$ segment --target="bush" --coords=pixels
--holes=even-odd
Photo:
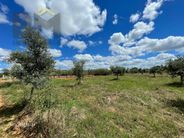
[[[93,70],[89,70],[88,72],[88,75],[96,75],[94,76],[104,75],[104,76],[112,74],[111,73],[111,71],[107,69],[97,69]]]
[[[72,70],[53,70],[51,74],[51,76],[68,76],[73,75],[73,74]]]
[[[139,73],[139,69],[136,67],[132,68],[129,70],[129,73]]]
[[[180,76],[180,81],[183,86],[184,78],[184,57],[178,57],[178,58],[174,60],[170,60],[167,64],[167,69],[171,76],[172,75],[173,77]]]
[[[81,84],[81,80],[83,79],[84,75],[84,67],[85,61],[78,61],[73,63],[74,65],[73,71],[73,75],[77,76],[76,77],[77,82],[78,80],[78,84]]]
[[[113,74],[116,75],[117,78],[115,79],[120,79],[118,78],[119,76],[120,75],[124,75],[126,70],[124,67],[120,67],[116,66],[117,67],[112,66],[110,67]]]
[[[150,74],[151,74],[155,75],[153,76],[156,77],[156,73],[161,74],[162,74],[163,68],[162,66],[155,66],[151,68],[150,69]]]

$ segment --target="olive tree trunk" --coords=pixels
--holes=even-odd
[[[180,76],[181,84],[182,86],[184,81],[184,76],[182,75]]]
[[[32,87],[31,90],[28,100],[29,103],[32,99],[33,94],[34,90],[34,87]]]
[[[119,74],[117,74],[117,81],[119,78]]]

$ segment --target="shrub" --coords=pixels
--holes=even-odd
[[[42,37],[40,33],[32,28],[29,27],[25,29],[22,34],[23,43],[26,45],[27,45],[26,50],[19,52],[12,52],[9,59],[10,62],[15,63],[19,66],[13,66],[14,71],[12,71],[12,74],[26,84],[30,84],[32,86],[29,98],[29,102],[32,98],[32,94],[33,96],[34,89],[41,88],[42,88],[48,79],[48,74],[49,76],[50,71],[54,66],[54,61],[51,56],[48,49],[48,45],[46,40]]]
[[[160,66],[155,66],[151,68],[150,69],[150,74],[151,74],[155,75],[153,76],[156,77],[156,73],[162,74],[162,67]]]
[[[116,66],[117,67],[112,66],[110,67],[113,74],[116,75],[117,79],[116,77],[117,81],[119,79],[119,75],[124,75],[124,74],[126,70],[124,67],[120,67]]]
[[[76,77],[77,82],[78,80],[78,84],[81,84],[81,80],[83,79],[84,75],[84,66],[85,62],[83,61],[78,61],[73,63],[74,65],[73,71],[73,75],[77,76]]]
[[[171,76],[172,75],[173,77],[180,76],[180,80],[182,85],[183,85],[184,79],[184,57],[178,57],[178,58],[174,60],[170,60],[167,64],[167,69]]]
[[[136,67],[132,68],[128,71],[131,73],[138,73],[139,71],[140,70]]]
[[[111,71],[107,69],[97,69],[93,70],[88,70],[88,74],[91,75],[99,76],[100,75],[104,75],[104,76],[112,74],[111,73]]]

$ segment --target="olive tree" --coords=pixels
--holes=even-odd
[[[20,52],[18,51],[13,52],[10,54],[9,61],[16,64],[12,69],[12,75],[26,84],[30,84],[31,86],[31,91],[29,96],[28,101],[31,101],[33,93],[34,93],[34,89],[43,88],[43,87],[48,79],[48,76],[50,71],[54,66],[54,61],[50,53],[49,54],[48,45],[46,39],[44,39],[38,31],[30,27],[27,27],[23,32],[21,36],[22,37],[22,41],[26,47],[26,49],[25,50]]]
[[[167,64],[167,68],[171,76],[172,75],[173,77],[180,76],[180,80],[182,85],[183,85],[184,79],[184,57],[178,57],[178,58],[173,60],[169,60]]]
[[[124,75],[124,74],[126,70],[124,67],[112,66],[110,68],[113,74],[116,75],[116,79],[118,80],[119,79],[119,75]]]
[[[78,80],[78,84],[81,84],[81,80],[83,79],[84,75],[84,67],[85,61],[75,61],[77,62],[73,62],[74,66],[73,71],[73,73],[76,77],[77,82]]]
[[[8,69],[3,69],[2,72],[3,75],[8,76],[10,75],[10,70]]]
[[[160,66],[155,66],[151,68],[150,69],[150,74],[151,74],[155,75],[153,76],[156,77],[156,73],[157,73],[161,74],[162,72],[162,67]]]
[[[138,73],[139,71],[140,70],[136,67],[134,67],[130,69],[129,72],[132,73]]]
[[[22,79],[23,75],[23,69],[20,64],[14,64],[11,68],[10,72],[11,76],[17,78],[15,79],[22,80],[23,78]]]

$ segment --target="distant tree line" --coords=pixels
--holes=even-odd
[[[147,73],[155,75],[158,74],[164,74],[162,73],[167,72],[167,70],[166,66],[155,66],[151,68],[146,68],[148,69],[134,67],[132,68],[128,68],[117,66],[111,66],[110,69],[101,68],[97,69],[94,69],[84,70],[84,74],[87,75],[101,76],[112,75],[112,74],[121,76],[122,75],[126,74],[124,73],[137,74],[143,74]],[[51,74],[49,75],[54,76],[69,76],[74,75],[73,69],[69,70],[63,70],[53,69]]]
[[[83,71],[84,75],[104,76],[111,75],[121,76],[127,73],[128,74],[152,74],[155,78],[156,76],[156,74],[160,74],[167,73],[168,71],[167,64],[166,66],[160,65],[162,66],[154,66],[150,68],[139,68],[135,67],[131,68],[127,68],[118,66],[111,66],[110,69],[102,68],[97,69],[93,69],[85,70]],[[75,73],[73,69],[67,70],[52,69],[50,76],[66,76],[70,76],[75,75]],[[8,76],[14,74],[15,70],[19,67],[12,67],[12,68],[8,70],[9,69],[4,69],[0,75],[1,76],[3,75]]]
[[[86,70],[84,69],[84,65],[85,63],[82,64],[81,68],[79,68],[79,62],[80,64],[82,63],[81,61],[77,62],[74,62],[74,68],[70,70],[64,70],[52,69],[50,76],[55,76],[59,77],[66,76],[70,76],[74,75],[81,81],[84,75],[104,76],[111,75],[115,75],[117,80],[118,78],[119,80],[119,76],[121,76],[125,74],[125,73],[130,74],[150,74],[154,76],[152,77],[156,77],[158,73],[160,75],[165,74],[167,73],[173,77],[179,76],[182,84],[183,84],[184,80],[184,57],[179,57],[175,59],[167,61],[165,65],[155,66],[154,66],[150,68],[138,68],[136,67],[128,68],[117,66],[111,66],[110,69],[101,68],[99,69],[92,69]],[[5,76],[17,76],[15,75],[21,76],[19,66],[13,66],[11,70],[6,69],[2,70],[2,73],[0,73],[0,77]],[[80,70],[83,73],[81,74],[80,74]],[[79,77],[79,78],[77,77],[78,75]],[[17,71],[19,70],[20,72]],[[17,73],[19,74],[14,74]],[[81,75],[81,78],[80,76]]]
[[[53,69],[51,74],[49,75],[54,76],[69,76],[73,75],[73,71],[71,70],[63,70]]]

